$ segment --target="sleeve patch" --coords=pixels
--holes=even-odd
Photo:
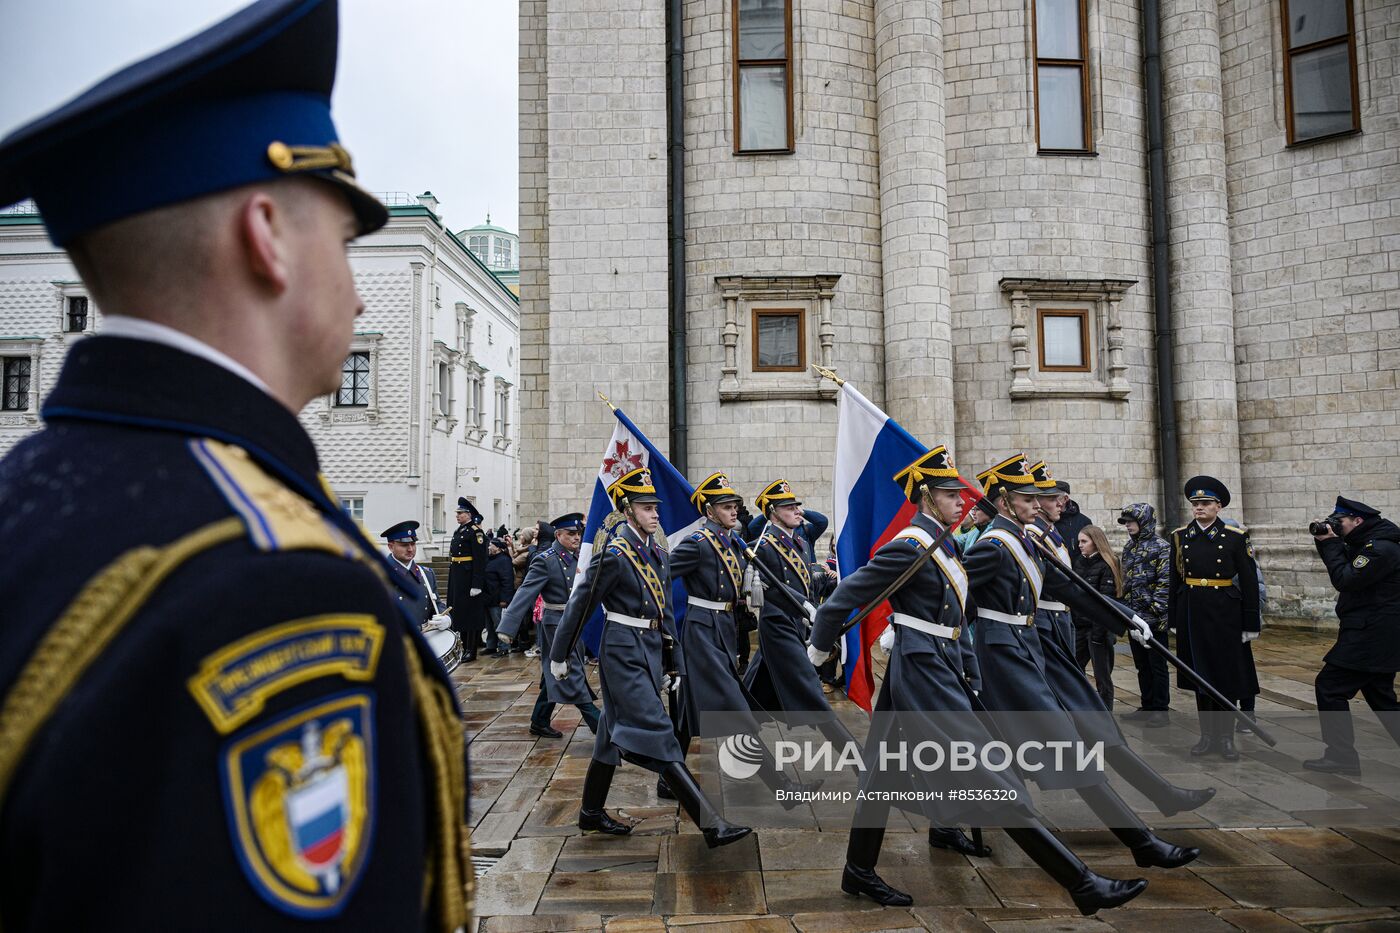
[[[338,916],[353,893],[362,873],[373,832],[376,778],[373,727],[373,697],[365,691],[330,697],[314,705],[291,711],[231,739],[221,752],[222,789],[234,848],[247,878],[259,895],[275,908],[296,917],[314,919]]]
[[[1357,569],[1361,569],[1368,565],[1370,560],[1366,555],[1362,555],[1355,558],[1352,563],[1353,568]]]
[[[384,638],[384,628],[372,615],[325,615],[289,622],[268,628],[228,645],[204,659],[198,672],[187,681],[188,688],[219,734],[227,734],[261,713],[269,698],[296,685],[322,676],[340,676],[352,681],[368,682],[374,677]]]

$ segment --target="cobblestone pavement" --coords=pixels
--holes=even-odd
[[[626,764],[618,769],[608,808],[638,822],[631,837],[582,836],[574,823],[593,738],[572,707],[560,707],[554,720],[564,739],[533,739],[527,730],[539,665],[515,655],[461,666],[455,674],[471,746],[474,847],[479,875],[476,909],[482,931],[606,930],[611,933],[684,929],[700,933],[727,931],[993,930],[1002,933],[1095,930],[1129,933],[1184,930],[1195,933],[1400,930],[1400,803],[1400,750],[1369,763],[1363,780],[1305,772],[1298,762],[1321,753],[1316,740],[1281,728],[1276,749],[1241,736],[1241,761],[1207,766],[1219,795],[1198,812],[1162,819],[1133,791],[1114,784],[1172,842],[1200,846],[1202,857],[1183,870],[1136,869],[1129,853],[1104,830],[1060,833],[1089,865],[1109,875],[1150,878],[1150,889],[1127,907],[1082,919],[1057,887],[997,831],[987,831],[995,856],[976,860],[927,847],[923,834],[906,819],[894,820],[878,867],[884,878],[914,895],[914,908],[883,909],[838,890],[849,816],[815,806],[794,828],[753,820],[760,828],[740,843],[712,852],[673,803],[656,798],[654,775]],[[1312,710],[1312,678],[1332,640],[1324,635],[1270,631],[1255,645],[1263,691],[1257,709],[1264,718]],[[1169,776],[1188,774],[1186,749],[1196,738],[1192,698],[1176,691],[1172,727],[1150,731],[1125,724],[1131,744]],[[691,764],[711,794],[720,787],[712,742],[696,741]],[[1114,677],[1121,712],[1136,706],[1136,681],[1130,657],[1120,654]],[[759,815],[725,780],[724,807],[738,818]],[[1359,735],[1383,734],[1360,700],[1354,707]],[[837,706],[853,729],[864,714],[842,697]],[[1200,786],[1199,771],[1181,781]]]

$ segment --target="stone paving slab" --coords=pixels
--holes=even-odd
[[[918,818],[893,810],[878,869],[887,880],[913,894],[915,907],[883,909],[840,892],[849,811],[828,801],[777,814],[752,787],[719,778],[713,740],[696,740],[691,751],[698,779],[736,821],[747,812],[761,828],[737,845],[712,852],[674,802],[656,798],[654,775],[626,764],[618,769],[608,803],[612,813],[635,824],[630,838],[580,834],[574,821],[593,743],[576,710],[561,706],[554,721],[564,739],[535,739],[526,732],[538,681],[538,664],[516,656],[463,665],[454,674],[471,748],[475,855],[500,857],[478,878],[477,925],[488,933],[549,933],[574,930],[637,933],[683,930],[707,933],[823,933],[929,929],[966,933],[1113,931],[1120,933],[1267,933],[1400,931],[1400,829],[1400,751],[1379,753],[1361,778],[1307,773],[1299,763],[1321,751],[1301,718],[1276,729],[1277,748],[1241,735],[1241,762],[1209,761],[1203,774],[1186,755],[1198,728],[1190,695],[1174,690],[1172,726],[1155,730],[1125,722],[1129,742],[1168,779],[1191,787],[1214,783],[1218,796],[1201,811],[1163,818],[1139,792],[1115,780],[1124,797],[1165,839],[1203,850],[1197,862],[1175,871],[1138,869],[1128,850],[1104,829],[1066,829],[1059,836],[1092,867],[1112,877],[1147,877],[1150,888],[1127,907],[1084,919],[1061,890],[997,829],[985,832],[993,857],[975,860],[929,848]],[[1270,632],[1256,651],[1261,675],[1260,713],[1297,716],[1312,709],[1312,679],[1331,641],[1316,635]],[[1132,660],[1121,656],[1114,675],[1120,713],[1137,705]],[[838,694],[832,702],[858,736],[865,732],[865,714]],[[1058,812],[1068,821],[1073,801],[1032,790],[1051,818]],[[1355,708],[1358,735],[1384,736],[1360,704]]]

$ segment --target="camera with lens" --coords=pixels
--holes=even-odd
[[[1343,537],[1343,532],[1339,522],[1334,518],[1330,518],[1319,521],[1314,521],[1309,524],[1309,533],[1314,536],[1319,536],[1326,535],[1330,529],[1332,533],[1339,537]]]

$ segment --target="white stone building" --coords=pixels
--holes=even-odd
[[[477,258],[481,260],[514,294],[519,295],[519,235],[491,223],[489,212],[484,223],[459,232],[457,236]]]
[[[1323,618],[1333,598],[1304,529],[1341,491],[1396,515],[1400,503],[1400,3],[1373,0],[679,0],[679,46],[668,44],[669,0],[520,0],[521,275],[524,508],[545,513],[584,503],[611,418],[593,394],[601,387],[696,477],[723,468],[751,496],[774,475],[786,475],[814,507],[829,510],[836,412],[811,363],[833,367],[927,443],[949,442],[967,475],[1017,449],[1049,460],[1091,518],[1113,530],[1117,509],[1134,500],[1181,505],[1163,476],[1218,475],[1236,494],[1230,513],[1255,531],[1276,617]],[[1154,154],[1152,108],[1160,106],[1160,146]],[[1144,78],[1147,67],[1160,67],[1160,96]]]
[[[405,518],[419,520],[437,542],[422,549],[431,555],[451,534],[457,496],[470,497],[492,526],[519,524],[518,303],[514,295],[441,223],[432,196],[389,195],[389,225],[350,246],[350,262],[365,305],[344,370],[342,390],[311,403],[300,416],[320,452],[322,468],[347,507],[372,535]],[[0,412],[0,454],[39,426],[39,408],[57,376],[70,344],[102,329],[101,311],[91,301],[64,253],[50,244],[37,214],[23,207],[0,216],[0,367],[5,389]]]

